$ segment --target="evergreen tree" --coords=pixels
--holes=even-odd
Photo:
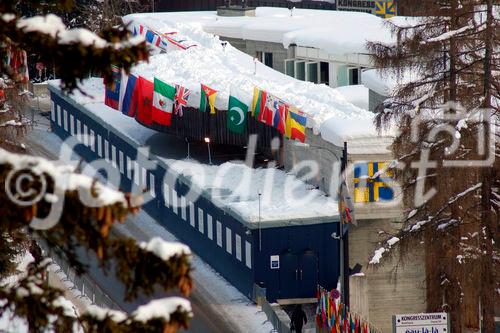
[[[0,212],[0,318],[5,312],[27,320],[30,332],[42,332],[49,329],[59,332],[69,332],[78,328],[91,332],[175,332],[178,328],[187,326],[191,313],[189,301],[178,297],[154,300],[130,314],[92,307],[78,318],[67,311],[62,300],[63,291],[48,285],[45,275],[49,262],[36,244],[36,239],[42,239],[57,252],[62,253],[79,275],[88,270],[78,254],[79,247],[95,253],[103,270],[112,270],[118,280],[124,284],[126,300],[135,299],[139,294],[150,295],[159,288],[165,290],[177,289],[183,296],[188,296],[192,286],[189,248],[181,244],[168,243],[156,238],[147,243],[137,243],[132,239],[121,237],[109,232],[116,221],[123,222],[127,216],[138,211],[141,198],[113,190],[82,174],[75,167],[65,166],[37,157],[14,153],[25,150],[18,140],[26,129],[20,98],[24,97],[25,79],[19,67],[5,61],[4,56],[13,50],[24,50],[37,53],[44,62],[54,64],[60,74],[62,89],[68,92],[78,88],[78,83],[92,72],[100,72],[105,78],[112,79],[111,65],[116,64],[128,71],[133,64],[148,57],[145,42],[130,37],[124,26],[109,26],[97,35],[87,30],[68,30],[58,17],[48,14],[44,16],[22,17],[18,11],[22,4],[11,1],[0,1],[0,92],[0,146]],[[47,5],[70,10],[72,4],[70,0],[62,1],[34,1],[23,2],[43,13],[49,12]],[[34,262],[30,263],[25,274],[18,276],[16,281],[4,280],[16,273],[16,260],[27,251],[34,257]],[[50,217],[51,208],[57,203],[61,203],[61,214],[54,226],[47,230],[39,222]],[[115,263],[111,269],[111,259]]]
[[[498,158],[500,150],[498,126],[500,106],[500,6],[491,0],[447,0],[439,1],[425,0],[418,3],[422,17],[409,19],[395,18],[388,22],[395,36],[396,44],[368,43],[376,66],[388,77],[397,79],[398,87],[377,116],[377,125],[381,127],[395,125],[400,130],[393,145],[393,152],[398,161],[396,175],[404,191],[406,217],[401,231],[385,240],[378,254],[390,252],[396,243],[406,253],[413,245],[423,242],[425,246],[427,310],[451,312],[453,333],[479,329],[481,315],[486,332],[494,332],[494,307],[499,301],[499,253],[500,163]],[[426,160],[428,168],[422,174],[418,168]],[[485,160],[492,157],[482,165],[470,162]],[[451,161],[460,161],[466,161],[460,166]],[[486,113],[479,112],[481,108],[488,109]],[[484,142],[483,138],[494,138]]]

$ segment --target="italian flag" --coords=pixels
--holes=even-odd
[[[199,110],[202,112],[206,112],[207,105],[207,101],[210,108],[210,112],[211,114],[215,114],[215,101],[217,93],[217,91],[203,84],[201,84],[201,94]]]
[[[160,125],[169,126],[171,125],[171,120],[172,110],[174,102],[175,91],[175,87],[168,84],[156,78],[154,80],[153,104],[152,111],[152,117],[154,122]]]

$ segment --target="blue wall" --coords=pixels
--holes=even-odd
[[[133,181],[148,189],[153,198],[142,207],[146,212],[170,231],[244,294],[251,298],[254,282],[267,288],[268,300],[273,301],[279,298],[314,297],[314,289],[316,282],[327,288],[335,287],[339,275],[338,250],[338,242],[329,237],[333,231],[337,231],[338,223],[328,223],[261,229],[263,249],[259,250],[259,229],[250,230],[242,223],[216,206],[209,200],[202,196],[192,203],[184,197],[189,187],[178,178],[174,184],[165,179],[166,165],[159,162],[155,170],[145,170],[139,165],[135,166],[138,145],[120,133],[109,124],[104,124],[87,110],[67,99],[51,88],[51,97],[53,104],[51,123],[54,133],[63,139],[71,135],[81,143],[74,150],[87,161],[105,158],[121,172],[121,188],[126,191],[131,191]],[[270,255],[280,255],[281,267],[275,271],[270,269]],[[84,142],[79,136],[85,129],[87,134],[95,138],[93,145]],[[185,207],[179,207],[183,201],[187,202]],[[155,160],[154,155],[149,158]]]

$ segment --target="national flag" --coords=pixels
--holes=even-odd
[[[274,125],[273,124],[274,115],[277,111],[279,107],[279,101],[277,98],[270,94],[266,94],[266,101],[263,110],[264,111],[259,114],[259,121],[263,122],[270,126]]]
[[[298,140],[305,143],[305,127],[307,122],[307,118],[303,115],[296,109],[290,106],[286,120],[286,126],[285,135],[290,139],[294,140]]]
[[[125,77],[127,78],[121,82],[125,82],[125,85],[122,84],[121,89],[125,90],[124,91],[120,111],[124,114],[130,117],[134,117],[137,109],[137,99],[138,95],[137,86],[137,77],[131,74]]]
[[[201,94],[199,110],[202,112],[206,112],[207,103],[207,101],[210,108],[210,112],[211,114],[215,114],[215,102],[216,96],[218,92],[215,90],[203,84],[201,84]]]
[[[273,127],[275,127],[280,133],[284,134],[285,132],[286,122],[286,118],[289,107],[289,105],[283,102],[282,102],[280,103],[279,103],[277,112],[275,112],[273,120]]]
[[[265,123],[266,121],[265,114],[266,116],[265,109],[268,98],[268,93],[265,91],[261,91],[260,94],[260,102],[258,106],[259,108],[258,112],[258,116],[256,117],[258,121],[263,122]]]
[[[146,125],[152,125],[152,112],[153,86],[153,82],[147,80],[142,77],[139,77],[138,82],[138,111],[136,115],[137,121]]]
[[[179,85],[176,85],[176,91],[174,99],[174,114],[178,115],[182,117],[183,115],[183,107],[187,106],[188,98],[189,100],[190,91],[186,88]]]
[[[106,105],[117,110],[119,109],[120,88],[121,82],[120,84],[121,78],[121,69],[115,66],[112,66],[112,82],[105,82],[105,105]]]
[[[152,113],[152,118],[154,122],[161,125],[170,126],[171,124],[171,117],[173,105],[175,94],[175,87],[172,86],[156,78],[154,80],[153,104]]]
[[[256,118],[258,119],[262,106],[263,102],[262,95],[262,90],[261,90],[256,87],[254,87],[253,99],[252,106],[252,115]],[[264,98],[264,102],[265,104],[265,100]]]
[[[145,38],[147,42],[157,47],[159,47],[159,46],[161,42],[161,36],[154,32],[148,29],[146,32],[146,34]]]
[[[236,97],[230,94],[229,100],[227,118],[227,126],[229,130],[236,133],[242,134],[244,133],[247,121],[248,106],[242,101]]]
[[[359,203],[385,201],[389,201],[394,199],[393,182],[393,174],[388,168],[386,162],[369,162],[365,163],[356,163],[354,166],[354,202]]]

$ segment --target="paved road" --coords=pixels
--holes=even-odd
[[[131,302],[123,300],[124,291],[124,287],[114,276],[112,272],[107,275],[98,267],[96,258],[82,253],[81,258],[87,258],[87,263],[89,266],[88,278],[94,281],[102,291],[124,310],[130,313],[140,305],[146,303],[152,299],[169,296],[160,290],[150,297],[141,295],[135,300]],[[229,332],[237,332],[230,324],[227,318],[222,318],[220,314],[207,305],[207,296],[195,288],[189,298],[193,309],[194,316],[190,321],[188,332],[196,333]],[[42,145],[47,143],[39,142],[28,134],[25,140],[26,145],[31,154],[52,159],[56,157],[47,148]],[[39,130],[48,125],[48,121],[45,118],[36,116],[38,123],[35,130]],[[131,225],[134,223],[127,223],[126,224]],[[200,282],[195,281],[195,285]]]

